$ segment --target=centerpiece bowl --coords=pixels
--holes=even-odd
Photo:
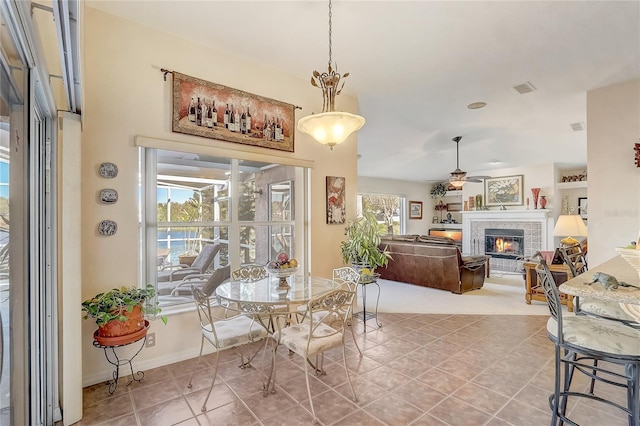
[[[267,266],[266,269],[268,273],[272,276],[279,278],[278,286],[275,288],[281,290],[285,290],[291,288],[287,281],[287,278],[296,273],[299,267],[275,268]]]
[[[616,250],[620,255],[623,258],[638,272],[640,278],[640,249],[630,248],[625,248],[617,247]]]

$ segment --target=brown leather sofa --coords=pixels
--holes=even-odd
[[[380,248],[388,251],[393,258],[386,267],[380,267],[376,270],[383,279],[409,283],[422,286],[446,290],[459,294],[483,287],[488,256],[462,256],[454,240],[448,238],[419,235],[395,235],[382,238]]]

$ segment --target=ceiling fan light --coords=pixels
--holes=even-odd
[[[453,187],[457,189],[461,189],[465,183],[467,181],[461,180],[451,180],[450,183]]]

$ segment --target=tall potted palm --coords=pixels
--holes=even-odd
[[[341,250],[344,264],[350,264],[360,272],[362,284],[372,280],[375,269],[380,266],[386,266],[392,257],[386,249],[380,249],[381,238],[378,232],[378,223],[372,212],[365,212],[363,216],[349,221],[346,228],[345,233],[348,239],[341,242]]]

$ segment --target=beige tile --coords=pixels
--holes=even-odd
[[[195,414],[190,408],[183,396],[178,398],[145,408],[137,411],[142,426],[171,426],[196,416]]]
[[[362,377],[358,376],[352,378],[352,384],[358,400],[353,402],[362,408],[372,402],[384,397],[387,393],[386,390],[374,384]],[[333,389],[347,399],[351,401],[353,397],[349,383],[345,383]]]
[[[92,405],[84,407],[82,420],[84,424],[98,424],[108,419],[122,416],[130,414],[134,412],[132,402],[129,394],[126,394],[118,396],[112,397],[97,401]]]
[[[410,377],[397,371],[390,367],[384,365],[376,369],[362,375],[362,377],[388,391],[394,390],[411,380]]]
[[[237,401],[237,397],[229,388],[225,383],[219,383],[214,386],[209,397],[209,398],[206,402],[205,411],[209,411],[226,404]],[[186,394],[185,397],[189,405],[194,413],[199,414],[202,412],[202,408],[205,403],[205,400],[209,391],[209,387],[190,393]]]
[[[158,382],[154,388],[144,387],[130,390],[132,395],[136,410],[138,410],[170,400],[181,396],[181,393],[173,380],[166,380],[163,382]]]
[[[411,404],[404,400],[393,397],[384,398],[384,403],[375,403],[368,406],[366,412],[388,425],[396,426],[407,425],[424,414],[424,411]]]
[[[531,405],[514,400],[511,400],[501,411],[496,414],[497,418],[504,420],[515,426],[520,426],[543,425],[550,424],[551,420],[550,411],[543,411],[533,407]]]
[[[451,425],[481,425],[491,418],[490,415],[458,399],[450,397],[445,400],[430,410],[429,409],[429,414]]]
[[[313,397],[313,400],[316,416],[324,424],[331,424],[357,411],[358,409],[354,402],[345,398],[337,392],[331,390]],[[301,406],[311,411],[310,406],[308,401],[304,401]]]
[[[324,376],[310,375],[316,408],[322,424],[355,425],[406,425],[419,426],[468,425],[503,426],[550,424],[547,398],[553,388],[554,365],[553,346],[546,336],[546,317],[530,316],[496,316],[380,313],[384,326],[381,330],[368,327],[365,334],[361,324],[354,324],[357,338],[366,355],[360,359],[349,334],[347,338],[347,362],[358,400],[354,403],[342,364],[341,350],[333,350],[326,355]],[[277,392],[264,397],[262,391],[262,353],[252,362],[254,369],[239,369],[240,357],[233,349],[221,352],[220,373],[204,414],[200,409],[213,376],[213,354],[205,355],[199,368],[196,358],[146,371],[143,382],[125,386],[126,376],[112,397],[103,383],[83,388],[84,418],[78,425],[107,424],[117,426],[180,424],[186,426],[199,424],[286,425],[310,424],[312,419],[306,393],[303,359],[279,347],[276,353],[277,373]],[[587,401],[583,403],[570,402],[568,411],[586,426],[594,424],[622,425],[627,423],[617,410]],[[613,391],[599,383],[595,389],[624,404],[624,390]],[[581,374],[576,374],[572,389],[586,389],[590,381]],[[191,372],[195,372],[191,390],[186,387]],[[253,344],[250,349],[260,349],[262,344]]]
[[[449,426],[448,424],[438,419],[427,413],[422,416],[412,423],[411,422],[411,426]]]
[[[419,381],[415,380],[408,383],[389,394],[397,399],[406,401],[410,403],[424,411],[427,411],[447,397],[447,395]]]
[[[218,407],[196,417],[200,425],[207,426],[223,425],[232,426],[239,426],[259,424],[258,420],[244,404],[238,400]]]
[[[490,390],[477,385],[473,383],[467,383],[456,391],[453,395],[454,397],[463,401],[472,406],[492,415],[496,413],[500,409],[509,401],[508,397],[499,394]]]
[[[362,410],[360,410],[353,413],[333,424],[335,426],[383,426],[384,424],[373,417],[369,414]]]
[[[444,371],[438,368],[434,368],[427,371],[418,377],[418,380],[428,385],[445,394],[449,394],[455,391],[466,383],[467,381]]]

